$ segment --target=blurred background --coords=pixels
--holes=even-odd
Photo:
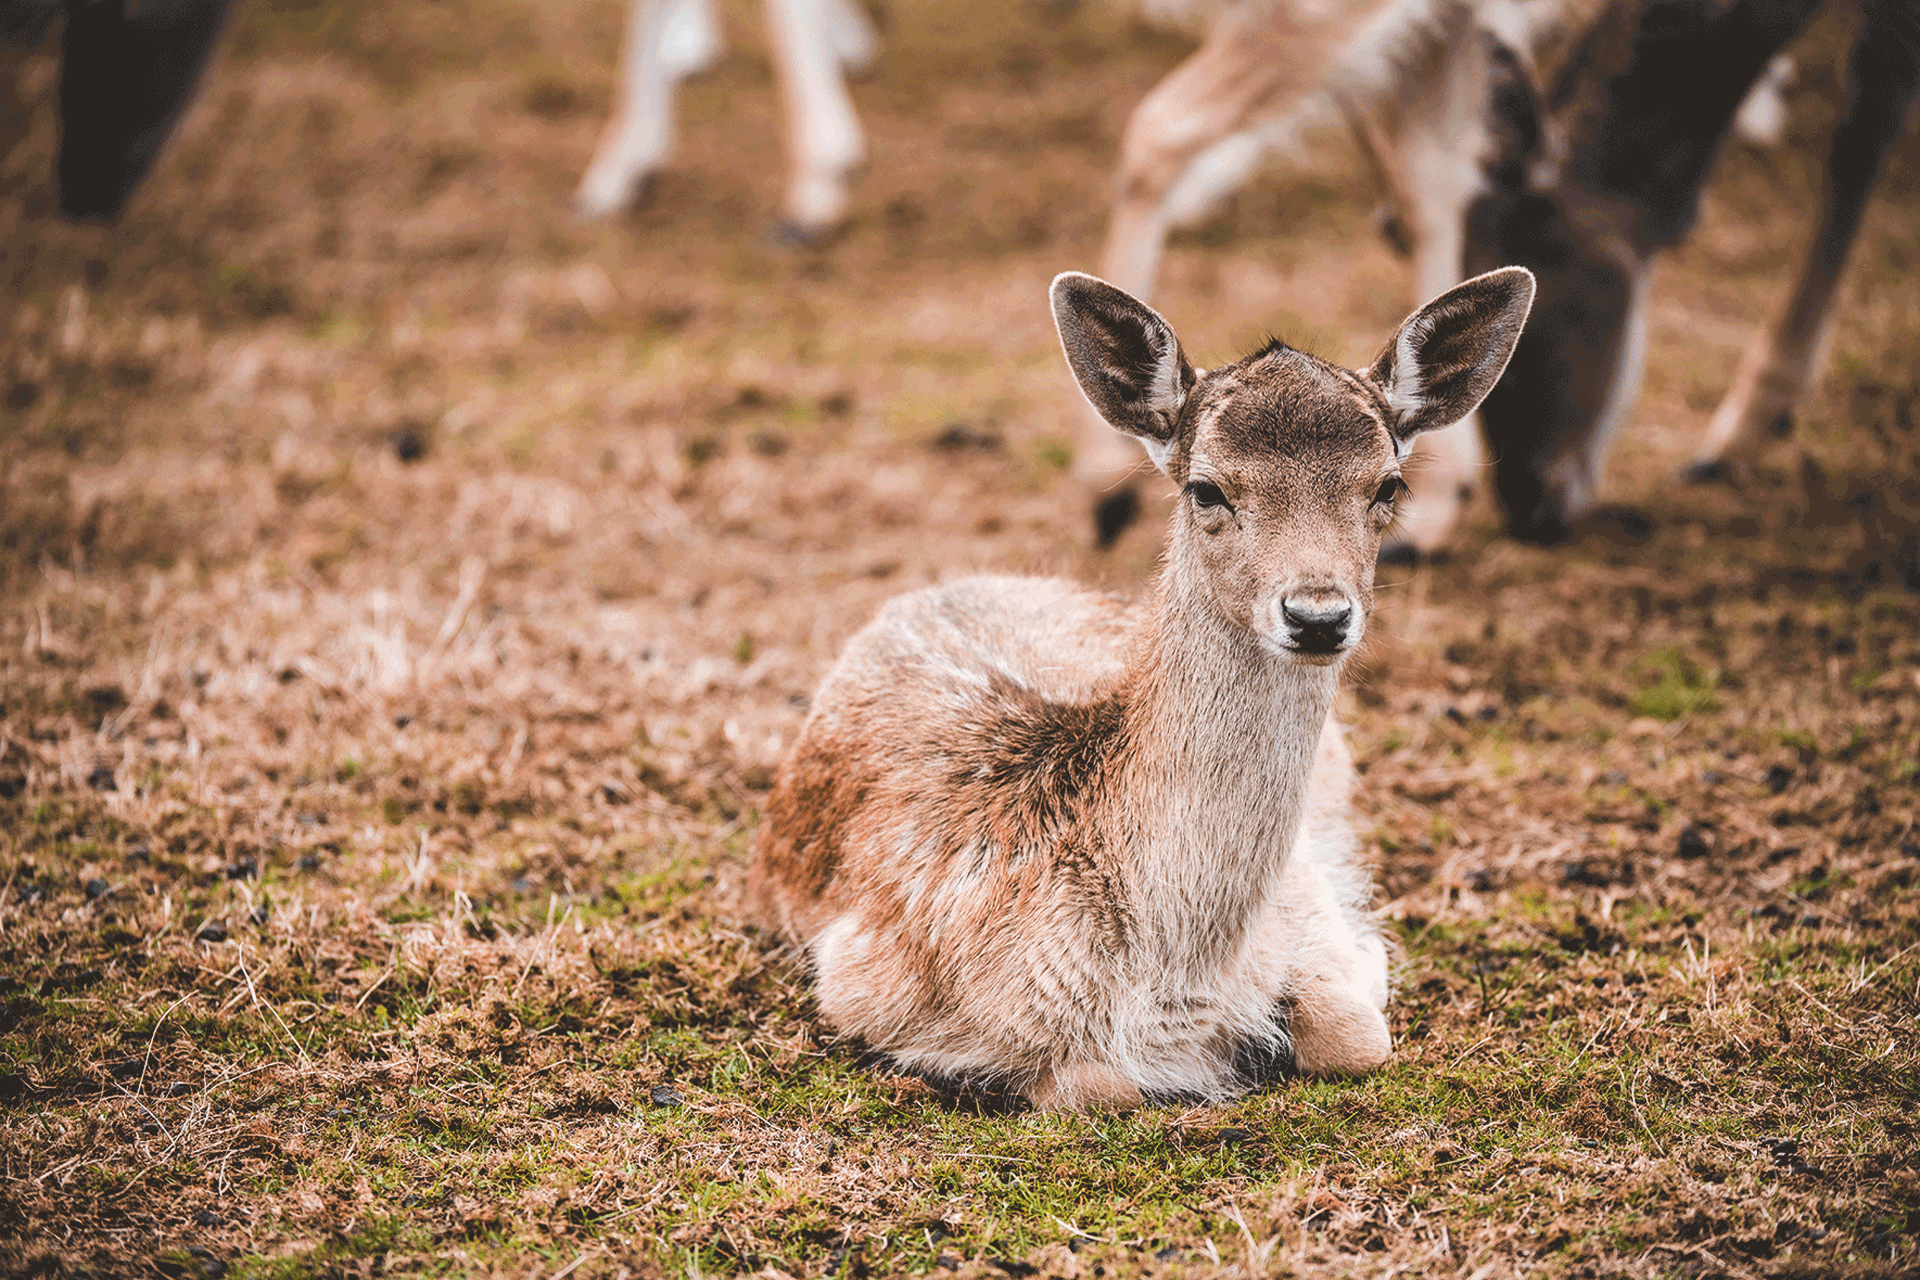
[[[22,995],[0,1020],[0,1096],[43,1100],[0,1125],[12,1169],[59,1161],[59,1177],[7,1181],[23,1233],[119,1271],[153,1238],[231,1253],[315,1240],[380,1208],[452,1233],[634,1233],[633,1250],[714,1249],[737,1227],[775,1259],[828,1247],[760,1207],[721,1220],[632,1173],[660,1154],[561,1148],[503,1191],[495,1172],[527,1111],[553,1062],[610,1054],[552,1108],[622,1134],[606,1091],[668,1107],[821,1078],[830,1106],[876,1084],[848,1052],[812,1049],[804,998],[733,925],[756,807],[827,663],[886,596],[975,571],[1060,572],[1132,593],[1153,571],[1167,508],[1161,488],[1113,549],[1093,550],[1088,495],[1070,473],[1077,398],[1058,353],[1044,294],[1056,271],[1095,267],[1121,128],[1142,94],[1196,46],[1095,0],[876,0],[882,56],[853,89],[870,148],[845,226],[813,244],[779,236],[782,131],[758,4],[723,0],[724,57],[681,90],[683,145],[634,212],[586,224],[570,208],[610,107],[625,7],[616,0],[240,0],[177,135],[116,221],[76,225],[55,214],[57,25],[6,65],[0,196],[0,831],[6,834],[5,991],[92,991],[86,1019]],[[1828,375],[1739,487],[1677,482],[1749,336],[1801,262],[1855,15],[1837,6],[1801,40],[1782,146],[1727,145],[1693,236],[1655,274],[1646,383],[1616,452],[1606,497],[1637,512],[1548,551],[1507,541],[1484,498],[1445,561],[1382,570],[1378,612],[1341,709],[1365,772],[1359,818],[1408,961],[1399,1080],[1459,1079],[1458,1112],[1539,1111],[1546,1151],[1622,1143],[1620,1162],[1590,1176],[1591,1251],[1667,1233],[1647,1204],[1738,1206],[1729,1161],[1768,1169],[1758,1138],[1639,1194],[1641,1103],[1605,1092],[1664,1082],[1676,1149],[1723,1120],[1708,1086],[1733,1070],[1766,1135],[1837,1089],[1854,1108],[1802,1137],[1829,1180],[1795,1182],[1803,1217],[1911,1223],[1913,1146],[1886,1125],[1911,1099],[1906,981],[1859,976],[1915,940],[1920,601],[1911,591],[1920,503],[1920,150],[1909,135],[1892,154],[1842,290]],[[1237,357],[1272,334],[1348,364],[1365,361],[1415,304],[1409,267],[1375,234],[1376,183],[1344,131],[1328,132],[1172,242],[1155,302],[1202,366]],[[463,1059],[501,1039],[493,1113],[407,1095],[392,1026]],[[757,1141],[763,1168],[825,1171],[833,1153],[804,1096],[782,1125],[687,1131],[709,1169]],[[1751,1025],[1679,1018],[1785,933],[1836,1013],[1756,978]],[[341,1121],[359,1089],[440,1124],[389,1168],[363,1177]],[[830,1241],[862,1224],[912,1242],[891,1162],[828,1188]],[[296,1032],[334,1084],[309,1073],[252,1138],[195,1092],[244,1107]],[[1596,1044],[1647,955],[1674,1020]],[[1534,1101],[1540,1010],[1576,1014],[1560,1100]],[[1356,1086],[1337,1137],[1400,1146],[1401,1104]],[[1000,1189],[955,1173],[953,1219],[991,1239]],[[178,1131],[193,1160],[151,1154],[140,1107],[201,1107]],[[1514,1089],[1500,1104],[1462,1061],[1499,1034]],[[1526,1155],[1526,1204],[1555,1202],[1568,1162]],[[196,1000],[192,1036],[157,1039],[161,989]],[[620,1166],[633,1181],[570,1219],[554,1206]],[[1442,1178],[1396,1155],[1386,1193],[1416,1200]],[[186,1091],[166,1105],[110,1083],[125,1064]],[[1512,1165],[1455,1222],[1520,1239],[1488,1209]],[[1062,1174],[1059,1214],[1111,1198]],[[1132,1153],[1125,1177],[1160,1177],[1166,1158]],[[1295,1093],[1248,1101],[1264,1126]],[[86,1181],[124,1163],[144,1184]]]

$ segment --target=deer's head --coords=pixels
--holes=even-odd
[[[1404,485],[1400,469],[1416,434],[1451,424],[1472,411],[1501,376],[1526,319],[1535,286],[1528,270],[1506,267],[1452,288],[1407,319],[1369,368],[1349,371],[1276,342],[1236,362],[1203,373],[1192,368],[1168,322],[1135,298],[1089,275],[1065,272],[1052,283],[1052,306],[1066,357],[1083,392],[1108,424],[1142,442],[1155,463],[1182,488],[1169,543],[1167,581],[1278,656],[1303,664],[1334,664],[1358,645],[1371,607],[1375,559]]]

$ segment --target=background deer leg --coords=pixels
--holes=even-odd
[[[1851,60],[1852,97],[1831,141],[1822,215],[1798,283],[1773,321],[1748,343],[1729,391],[1711,419],[1700,456],[1683,474],[1688,481],[1703,482],[1724,478],[1756,450],[1770,428],[1784,434],[1791,425],[1792,409],[1821,366],[1838,285],[1885,155],[1900,133],[1920,80],[1920,33],[1898,31],[1889,6],[1883,11],[1871,10]]]
[[[665,162],[674,144],[673,94],[679,81],[712,65],[724,47],[709,0],[634,0],[624,41],[615,109],[574,199],[578,215],[587,218],[610,215],[632,205],[649,175]]]
[[[790,171],[783,206],[787,229],[796,239],[815,239],[842,221],[849,202],[848,179],[865,158],[865,138],[843,77],[843,66],[870,59],[878,43],[871,24],[850,0],[766,0],[766,12],[786,116]]]
[[[1485,54],[1478,40],[1455,40],[1432,92],[1407,110],[1398,186],[1406,199],[1403,208],[1411,223],[1417,294],[1421,300],[1436,296],[1462,280],[1467,208],[1481,186],[1480,152],[1490,143],[1481,105],[1487,93]],[[1444,429],[1417,437],[1406,469],[1413,496],[1404,502],[1382,559],[1402,562],[1439,551],[1451,537],[1461,515],[1476,494],[1486,465],[1478,413]]]
[[[1100,269],[1103,278],[1143,300],[1151,298],[1166,237],[1173,227],[1201,216],[1248,180],[1268,153],[1289,143],[1296,128],[1314,113],[1306,105],[1325,106],[1316,92],[1340,33],[1331,19],[1309,24],[1285,5],[1240,4],[1224,11],[1201,47],[1150,91],[1128,119],[1116,173],[1114,204]],[[1130,522],[1139,500],[1125,485],[1143,460],[1139,449],[1083,405],[1076,439],[1075,474],[1102,493],[1094,512],[1101,546],[1110,543]]]

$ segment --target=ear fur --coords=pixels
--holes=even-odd
[[[1050,290],[1052,311],[1066,360],[1088,401],[1111,426],[1142,441],[1156,466],[1164,470],[1177,442],[1177,416],[1197,378],[1169,324],[1153,310],[1116,287],[1084,273],[1067,272],[1055,277]]]
[[[1447,426],[1471,414],[1499,380],[1518,341],[1534,297],[1535,283],[1532,272],[1516,265],[1485,273],[1448,290],[1409,317],[1366,374],[1384,391],[1394,420],[1389,427],[1403,444],[1417,433]]]

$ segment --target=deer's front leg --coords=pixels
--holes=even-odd
[[[783,209],[790,229],[801,238],[817,237],[835,227],[846,215],[851,175],[865,159],[864,135],[843,77],[843,67],[861,65],[870,59],[878,40],[863,12],[846,0],[766,0],[766,11],[786,114],[790,171]]]
[[[711,65],[722,49],[719,29],[707,0],[634,0],[623,47],[615,110],[575,197],[576,212],[586,218],[606,216],[630,206],[648,177],[666,162],[674,143],[673,97],[678,81]]]
[[[1885,155],[1898,136],[1920,84],[1920,67],[1911,38],[1885,29],[1880,10],[1869,5],[1869,19],[1852,55],[1852,97],[1830,143],[1825,197],[1820,222],[1796,286],[1777,318],[1748,344],[1730,390],[1711,419],[1701,453],[1684,475],[1695,482],[1722,479],[1756,450],[1769,430],[1790,426],[1793,407],[1819,371],[1840,279]]]

